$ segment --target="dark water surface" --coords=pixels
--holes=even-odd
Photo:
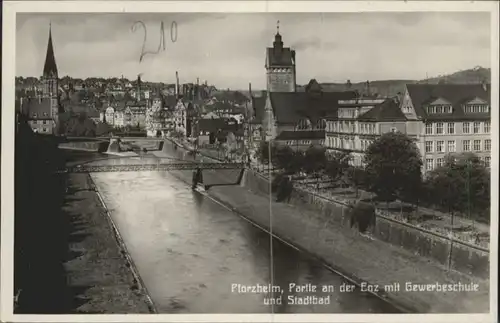
[[[119,173],[96,173],[92,175],[104,199],[151,296],[160,313],[271,313],[272,307],[266,303],[270,294],[237,291],[237,286],[267,286],[270,282],[270,240],[269,235],[205,196],[197,192],[168,172],[123,172]],[[342,284],[350,284],[340,276],[326,269],[318,262],[275,239],[273,245],[274,284],[284,292],[275,293],[275,298],[281,295],[282,303],[273,307],[275,313],[398,313],[397,309],[372,295],[358,291],[340,293],[339,289]],[[329,295],[330,304],[293,305],[288,301],[288,297],[299,296],[304,302],[307,295],[324,298]],[[304,291],[288,290],[292,283],[304,287]],[[322,285],[334,288],[333,292],[321,292]],[[316,292],[310,292],[312,286],[317,286]]]

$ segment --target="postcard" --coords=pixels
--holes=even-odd
[[[311,1],[6,1],[3,15],[1,321],[28,322],[404,322],[495,322],[497,313],[498,189],[498,2]]]

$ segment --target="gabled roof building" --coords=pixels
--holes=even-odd
[[[325,146],[330,151],[342,151],[350,153],[352,158],[351,163],[356,166],[362,166],[364,154],[369,145],[378,137],[387,132],[397,132],[408,133],[406,128],[407,120],[405,116],[400,110],[398,102],[392,99],[356,99],[352,100],[340,100],[337,115],[327,118]]]
[[[452,154],[473,153],[479,157],[488,166],[491,161],[491,84],[410,84],[406,85],[401,104],[401,110],[405,115],[419,139],[418,144],[424,164],[424,173],[444,164],[446,155]]]

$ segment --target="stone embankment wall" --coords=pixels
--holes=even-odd
[[[445,267],[480,278],[489,279],[489,250],[462,242],[440,234],[435,233],[408,223],[400,222],[385,216],[378,211],[376,226],[372,229],[373,237],[408,250],[419,256],[432,260]],[[349,219],[348,206],[340,202],[295,188],[288,203],[314,211],[315,217],[331,224],[337,224],[347,230],[351,230]],[[269,194],[269,181],[262,175],[252,170],[247,169],[240,184],[255,192]],[[216,171],[218,180],[223,178],[234,182],[234,174],[225,170]],[[166,140],[164,148],[173,144]],[[203,175],[208,178],[213,177]]]
[[[99,152],[104,152],[108,149],[109,143],[108,141],[91,141],[87,142],[68,142],[59,144],[59,148],[63,149],[78,150],[84,151]]]
[[[485,279],[489,278],[489,251],[485,249],[462,242],[418,227],[413,225],[397,221],[378,213],[376,225],[372,232],[375,238],[409,250],[417,255],[431,259],[446,267],[450,266],[454,270]],[[308,192],[295,188],[288,203],[315,211],[316,216],[330,224],[335,223],[351,231],[348,212],[348,206],[339,202]],[[243,182],[246,187],[253,191],[269,194],[269,181],[263,176],[251,170],[246,170]]]

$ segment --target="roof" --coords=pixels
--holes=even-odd
[[[321,86],[317,81],[316,79],[311,79],[307,85],[305,87],[305,92],[316,91],[321,91],[323,90]]]
[[[166,96],[165,95],[164,101],[164,105],[169,108],[173,109],[177,104],[177,100],[176,96],[170,95]]]
[[[279,140],[320,140],[325,138],[325,131],[323,130],[312,130],[308,131],[283,131],[274,139]]]
[[[116,111],[123,111],[125,109],[126,105],[124,101],[116,101],[111,104],[111,105],[115,110]]]
[[[245,134],[245,130],[240,128],[234,132],[235,136],[239,137],[243,137]]]
[[[213,111],[216,110],[228,110],[232,111],[234,108],[235,107],[231,104],[227,102],[224,102],[218,101],[213,104],[209,106],[207,106],[207,108]]]
[[[405,116],[399,107],[399,106],[393,99],[388,99],[383,102],[377,105],[368,111],[357,118],[358,120],[363,121],[377,121],[381,122],[385,121],[389,122],[390,121],[405,121],[406,117]]]
[[[338,100],[345,100],[357,98],[357,93],[350,91],[343,92],[320,92],[312,94],[305,92],[271,92],[269,93],[274,115],[279,124],[296,124],[300,119],[307,118],[313,123],[322,118],[337,114]]]
[[[20,104],[20,107],[23,114],[27,115],[29,119],[51,119],[50,98],[24,98]]]
[[[293,64],[292,56],[294,51],[289,48],[282,48],[280,52],[274,49],[276,48],[267,48],[267,54],[268,62],[269,66],[292,66]]]
[[[91,109],[86,112],[87,117],[92,118],[99,118],[100,116],[100,112],[96,110],[92,109]]]
[[[51,32],[51,28],[49,28],[49,36],[47,50],[45,62],[43,72],[43,76],[46,77],[57,77],[58,75],[57,66],[55,60]]]
[[[477,97],[491,103],[491,85],[473,84],[407,84],[406,87],[416,113],[419,118],[432,120],[453,119],[467,119],[490,118],[490,113],[465,114],[462,107],[462,104]],[[431,102],[441,98],[451,103],[454,111],[450,114],[427,114],[425,108],[426,104]]]
[[[220,129],[226,129],[227,127],[227,122],[223,119],[199,119],[198,124],[198,129],[201,131],[215,132],[219,130]]]
[[[265,113],[265,106],[267,97],[267,93],[264,93],[266,94],[260,97],[252,97],[253,117],[254,115],[255,121],[260,123],[264,119]]]

